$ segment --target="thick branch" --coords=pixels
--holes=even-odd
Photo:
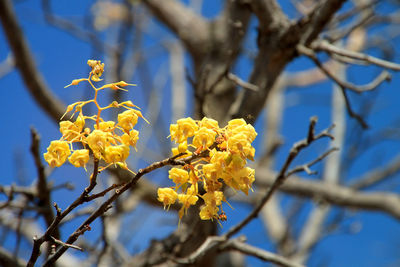
[[[54,121],[58,122],[64,112],[65,108],[63,103],[51,93],[42,76],[36,68],[33,57],[23,34],[21,27],[19,26],[10,0],[0,1],[0,19],[2,23],[4,31],[15,59],[16,65],[29,91],[35,100]]]
[[[399,172],[400,170],[400,156],[397,156],[397,157],[387,164],[386,166],[375,169],[370,171],[365,175],[354,181],[356,182],[351,183],[350,186],[351,188],[356,190],[360,189],[364,189],[377,184],[387,178]]]
[[[16,257],[1,247],[0,248],[0,265],[3,266],[8,266],[21,267],[26,266],[26,262],[25,262],[21,259]]]
[[[187,8],[181,3],[175,0],[144,0],[143,2],[159,20],[172,30],[183,42],[191,53],[193,55],[198,55],[200,50],[204,49],[208,33],[208,25],[204,18],[194,13],[191,9]]]
[[[220,251],[231,250],[235,250],[248,255],[256,257],[264,261],[269,262],[276,264],[280,266],[289,267],[303,267],[303,265],[295,263],[281,256],[267,251],[244,243],[243,238],[239,238],[230,240],[223,237],[217,236],[209,236],[199,248],[190,255],[184,258],[171,258],[171,260],[177,263],[187,265],[193,264],[203,257],[207,257],[211,252],[216,250]]]
[[[327,202],[331,204],[349,208],[356,208],[364,210],[380,211],[400,220],[400,198],[397,194],[377,192],[373,193],[362,193],[347,187],[332,184],[328,184],[324,182],[307,180],[296,177],[292,177],[279,187],[279,190],[291,194]],[[274,175],[260,172],[259,170],[258,175],[262,176],[257,179],[259,186],[270,187],[274,182]]]
[[[310,14],[306,17],[299,21],[299,24],[305,23],[306,27],[304,29],[300,43],[304,45],[308,45],[321,33],[324,28],[330,21],[334,14],[339,10],[341,6],[346,0],[334,0],[332,1],[321,1]]]

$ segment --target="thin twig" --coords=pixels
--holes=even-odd
[[[396,71],[400,71],[400,64],[398,64],[385,60],[366,54],[358,52],[352,51],[342,48],[340,48],[332,44],[325,40],[321,40],[314,42],[311,46],[314,50],[319,51],[325,51],[331,54],[336,54],[345,57],[358,60],[379,66],[384,68],[389,69]]]
[[[309,168],[315,164],[321,161],[330,154],[335,151],[337,151],[340,149],[336,147],[332,147],[334,148],[331,148],[317,158],[307,163],[296,167],[288,171],[287,174],[288,177],[295,173],[297,173],[303,171],[310,175],[312,174],[316,174],[316,172],[314,171],[310,171],[310,169]]]
[[[297,48],[300,53],[305,55],[309,57],[327,76],[337,83],[340,88],[342,93],[345,100],[346,106],[349,116],[356,119],[364,129],[368,128],[368,125],[361,116],[353,111],[351,105],[350,101],[347,95],[346,88],[354,91],[358,93],[373,90],[385,80],[389,79],[390,74],[384,71],[373,81],[369,84],[362,86],[364,87],[356,86],[347,82],[342,81],[338,78],[326,68],[324,66],[318,59],[314,51],[313,50],[301,45],[298,45]]]
[[[169,165],[174,166],[179,165],[183,166],[201,157],[205,157],[209,155],[209,150],[205,150],[200,153],[193,153],[192,155],[182,159],[177,159],[185,154],[179,154],[174,156],[152,164],[143,169],[141,169],[131,178],[129,182],[124,184],[122,187],[115,191],[113,195],[103,202],[101,206],[96,209],[69,237],[65,243],[69,244],[73,244],[77,240],[79,236],[83,234],[93,221],[104,214],[107,210],[111,208],[111,204],[123,193],[129,189],[136,184],[139,179],[146,174],[151,172],[155,170]],[[50,257],[45,263],[44,266],[50,266],[55,263],[60,256],[69,248],[67,247],[60,247],[55,254]],[[211,150],[218,145],[215,142],[209,149]]]
[[[259,203],[247,217],[242,221],[233,227],[226,233],[223,236],[227,238],[231,237],[238,232],[245,226],[253,219],[257,216],[260,211],[268,201],[272,195],[285,180],[288,176],[287,175],[287,171],[290,165],[300,152],[303,149],[309,146],[313,142],[321,138],[326,137],[333,139],[333,136],[329,132],[333,126],[326,129],[317,135],[314,134],[317,117],[311,117],[307,137],[307,138],[298,142],[294,144],[289,153],[283,165],[274,182]]]
[[[55,243],[64,247],[72,248],[83,252],[85,250],[75,245],[65,244],[67,243],[62,242],[62,241],[57,239],[52,236],[50,236],[51,240]]]
[[[237,76],[232,73],[227,73],[226,77],[231,81],[235,83],[245,89],[251,90],[256,92],[259,91],[259,87],[258,86],[247,82],[241,79]]]
[[[38,258],[40,254],[40,248],[43,243],[50,240],[50,236],[52,236],[54,232],[58,227],[60,223],[63,219],[66,216],[74,209],[78,206],[84,203],[87,196],[93,189],[95,186],[98,173],[99,162],[96,158],[94,161],[94,169],[91,178],[89,186],[85,188],[79,197],[62,212],[56,216],[51,224],[47,229],[45,233],[39,238],[34,238],[34,244],[32,250],[31,256],[28,262],[27,267],[33,267]],[[82,229],[86,229],[83,226]]]
[[[341,87],[346,88],[359,94],[365,92],[375,90],[382,82],[386,81],[390,81],[391,75],[386,71],[382,71],[373,81],[368,84],[364,85],[355,85],[351,83],[344,81],[340,79],[332,72],[322,64],[317,57],[314,51],[304,46],[298,45],[298,51],[313,60],[316,65],[320,68],[322,72],[330,78]]]

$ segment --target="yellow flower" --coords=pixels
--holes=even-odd
[[[191,205],[195,205],[198,200],[198,197],[194,195],[186,194],[178,194],[178,199],[180,204],[181,202],[183,206],[182,207],[179,212],[179,216],[181,219],[184,213]]]
[[[202,127],[210,129],[214,129],[215,130],[219,129],[218,122],[216,120],[205,117],[199,122],[199,126]]]
[[[251,146],[248,140],[246,135],[242,133],[238,133],[233,136],[229,137],[228,141],[227,142],[227,146],[228,150],[234,153],[238,153],[243,152],[244,148],[245,149],[249,150]]]
[[[247,167],[244,168],[234,173],[232,179],[233,177],[234,183],[238,185],[236,189],[238,189],[245,193],[246,195],[248,194],[248,190],[251,189],[251,186],[255,179],[255,170],[251,168]]]
[[[251,124],[246,124],[248,125],[242,125],[235,128],[230,132],[231,135],[235,135],[239,133],[241,133],[245,135],[249,143],[253,142],[257,135],[257,134],[254,128]]]
[[[193,184],[187,189],[186,194],[189,195],[197,195],[198,193],[198,188],[197,184]]]
[[[192,205],[195,205],[196,203],[199,198],[198,197],[194,195],[182,194],[178,194],[178,197],[179,203],[182,203],[184,208],[187,209]]]
[[[236,128],[240,126],[242,126],[247,125],[246,121],[243,119],[233,119],[229,121],[228,124],[227,128],[228,132],[231,131]]]
[[[75,138],[79,136],[83,128],[79,126],[82,124],[74,122],[76,123],[74,123],[70,121],[62,121],[59,123],[60,127],[60,131],[62,134],[64,139],[68,141],[76,141]]]
[[[113,130],[114,130],[115,126],[115,122],[113,121],[103,121],[105,122],[100,122],[98,128],[97,125],[94,125],[95,129],[97,129],[105,132],[109,132]]]
[[[123,162],[128,158],[130,150],[128,145],[119,145],[117,146],[110,146],[106,147],[104,154],[105,161],[108,163],[112,163]]]
[[[203,148],[201,149],[207,148],[213,144],[215,140],[216,132],[207,128],[203,127],[196,132],[194,137],[193,140],[193,145],[197,148]]]
[[[217,218],[219,209],[218,207],[205,205],[201,207],[199,215],[202,220],[209,220],[215,218]]]
[[[178,125],[176,124],[171,124],[170,127],[170,135],[172,140],[176,140],[178,136]]]
[[[96,158],[100,159],[102,158],[102,154],[107,146],[109,146],[108,136],[107,133],[100,130],[94,130],[88,135],[86,139],[89,146],[92,150]]]
[[[164,210],[165,208],[165,207],[175,203],[177,198],[178,198],[178,195],[173,189],[169,188],[160,188],[157,190],[158,196],[158,201],[163,202],[164,206]]]
[[[171,124],[170,129],[171,139],[178,143],[181,143],[186,141],[188,137],[193,137],[198,128],[198,126],[194,120],[192,118],[188,117],[189,118],[179,119],[176,124]]]
[[[92,69],[91,73],[92,73],[91,79],[96,82],[101,81],[100,77],[104,71],[104,63],[100,63],[102,62],[99,60],[88,60],[87,63]]]
[[[195,133],[195,132],[198,128],[198,126],[194,120],[192,118],[188,117],[189,118],[179,119],[177,122],[179,129],[183,134],[184,136],[188,137],[192,137]]]
[[[204,175],[206,179],[217,180],[219,175],[220,175],[222,171],[223,170],[219,168],[218,165],[212,164],[206,164],[202,166],[202,170]]]
[[[137,142],[139,138],[139,133],[138,131],[133,129],[134,130],[129,131],[129,134],[125,133],[121,136],[122,140],[122,142],[126,145],[130,146],[135,147]]]
[[[236,171],[242,169],[246,164],[246,160],[239,155],[237,154],[232,154],[228,157],[227,161],[228,165],[232,170],[232,171]]]
[[[210,153],[210,163],[214,164],[220,168],[224,168],[228,163],[227,164],[227,160],[230,155],[228,152],[224,151],[217,151],[216,149],[212,149]]]
[[[124,129],[122,130],[129,131],[137,124],[138,116],[135,112],[135,110],[127,110],[119,114],[118,115],[118,125]]]
[[[67,142],[65,141],[52,141],[47,149],[47,153],[44,153],[44,157],[46,161],[52,167],[59,167],[66,161],[68,157],[71,153]]]
[[[206,192],[211,192],[219,190],[222,186],[222,183],[217,180],[210,179],[206,179],[204,182],[204,188]]]
[[[169,172],[169,179],[174,180],[172,181],[176,184],[182,184],[187,182],[189,178],[189,176],[188,172],[182,169],[176,168],[172,168]]]
[[[214,191],[212,192],[208,192],[203,195],[202,196],[203,199],[206,204],[206,205],[213,206],[219,206],[221,205],[223,200],[224,200],[224,195],[222,191]]]
[[[86,164],[89,160],[89,150],[87,149],[82,149],[78,150],[75,150],[69,158],[70,159],[68,159],[71,164],[76,167],[85,167]]]

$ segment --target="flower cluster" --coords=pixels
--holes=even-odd
[[[102,160],[107,164],[104,169],[114,164],[129,170],[127,166],[126,161],[130,153],[130,147],[135,147],[137,141],[139,137],[139,132],[133,128],[137,123],[139,117],[144,118],[138,108],[131,101],[127,101],[119,103],[115,101],[105,107],[101,107],[97,100],[98,92],[104,89],[109,88],[115,90],[126,90],[121,87],[132,85],[122,81],[104,85],[98,88],[94,86],[93,82],[99,82],[104,71],[104,64],[96,60],[88,60],[88,65],[92,68],[88,78],[85,78],[73,80],[71,84],[66,86],[76,85],[83,81],[87,81],[95,91],[94,98],[87,101],[79,101],[69,105],[63,117],[69,112],[72,112],[71,120],[75,114],[78,114],[75,121],[61,121],[59,124],[62,136],[60,140],[52,141],[44,154],[45,159],[51,167],[59,167],[65,163],[67,159],[75,167],[85,167],[89,159],[90,151],[96,160]],[[101,112],[110,108],[122,108],[125,110],[118,114],[118,121],[105,121],[101,116]],[[97,114],[90,116],[83,115],[83,107],[90,103],[94,103],[97,109]],[[74,149],[73,144],[77,142],[80,149]],[[93,120],[93,130],[87,123]]]
[[[174,167],[169,172],[169,177],[176,186],[169,188],[158,188],[158,200],[163,203],[165,207],[173,204],[177,201],[182,204],[179,214],[180,219],[191,205],[195,205],[200,197],[204,203],[200,210],[200,218],[204,220],[216,219],[219,221],[227,218],[222,209],[222,202],[226,201],[222,188],[224,184],[236,190],[240,190],[247,195],[255,178],[255,170],[246,166],[247,159],[253,160],[255,151],[251,144],[257,135],[253,126],[247,123],[242,119],[232,119],[225,128],[220,128],[217,121],[205,117],[199,121],[188,118],[181,119],[170,126],[170,138],[179,145],[172,149],[173,154],[180,157],[192,157],[193,161],[181,168]],[[199,194],[199,185],[203,186],[205,193]]]

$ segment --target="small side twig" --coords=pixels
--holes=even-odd
[[[245,226],[253,219],[257,216],[260,211],[268,201],[272,195],[279,187],[285,180],[288,176],[287,171],[290,165],[300,152],[302,150],[307,147],[313,142],[324,137],[335,138],[328,132],[334,127],[333,125],[329,127],[317,135],[314,134],[317,117],[311,117],[307,137],[307,138],[300,141],[294,144],[289,153],[283,165],[274,182],[259,203],[247,217],[239,223],[233,227],[226,233],[222,236],[228,238],[232,236],[241,230]]]
[[[51,240],[55,243],[64,247],[72,248],[83,252],[85,250],[75,245],[65,244],[67,243],[62,242],[62,241],[57,239],[52,236],[50,236]]]
[[[398,64],[385,60],[375,57],[362,53],[348,50],[343,48],[340,48],[332,44],[325,40],[320,40],[320,41],[313,42],[311,46],[314,50],[321,51],[325,51],[331,54],[336,54],[345,57],[358,60],[379,66],[383,68],[390,69],[396,71],[400,71],[400,64]]]
[[[231,81],[245,89],[246,89],[257,92],[258,90],[259,92],[259,88],[258,86],[247,82],[241,79],[237,76],[232,73],[227,73],[226,77]]]
[[[337,151],[340,149],[336,147],[332,147],[334,148],[331,148],[317,158],[305,164],[298,166],[288,171],[287,174],[288,177],[295,173],[302,172],[300,171],[304,171],[309,175],[316,174],[316,172],[315,171],[311,171],[309,168],[315,164],[321,161],[330,154],[335,151]]]
[[[123,184],[114,184],[102,191],[98,193],[94,194],[91,195],[86,197],[84,201],[87,202],[91,201],[97,198],[105,196],[105,194],[112,190],[121,186],[125,184],[126,183],[121,183]]]
[[[73,210],[78,206],[84,203],[84,200],[91,191],[92,191],[96,184],[97,175],[98,175],[99,160],[95,159],[94,162],[94,169],[91,178],[89,186],[85,188],[79,197],[62,212],[56,216],[52,222],[48,227],[45,233],[39,238],[35,237],[34,239],[34,243],[31,254],[30,258],[27,264],[27,267],[33,267],[37,260],[40,254],[40,248],[43,243],[51,240],[50,238],[54,233],[58,227],[61,221]],[[81,230],[81,231],[85,229],[85,225]]]
[[[362,86],[357,86],[353,84],[343,81],[338,78],[318,60],[317,56],[313,50],[299,44],[297,47],[298,52],[308,57],[320,68],[322,72],[334,81],[340,88],[342,93],[345,100],[347,111],[350,117],[355,118],[361,125],[364,129],[368,128],[368,125],[361,116],[353,111],[351,105],[350,101],[347,95],[346,89],[352,90],[357,93],[362,93],[362,92],[374,90],[378,86],[384,81],[389,79],[390,75],[388,72],[384,71],[373,81],[369,84]]]
[[[136,184],[139,179],[146,174],[163,167],[168,165],[173,166],[179,165],[183,166],[201,157],[205,157],[209,154],[209,150],[205,150],[199,153],[194,153],[186,158],[180,159],[176,159],[181,156],[181,154],[163,160],[158,162],[155,162],[143,169],[140,169],[130,180],[117,190],[92,213],[69,237],[65,243],[69,244],[73,244],[78,238],[82,234],[83,234],[93,221],[104,214],[107,210],[111,208],[111,204],[123,193],[129,189]],[[50,266],[55,263],[60,256],[69,248],[64,246],[58,249],[55,254],[50,257],[44,264],[43,266]],[[217,143],[215,143],[208,148],[211,150],[218,145]]]

